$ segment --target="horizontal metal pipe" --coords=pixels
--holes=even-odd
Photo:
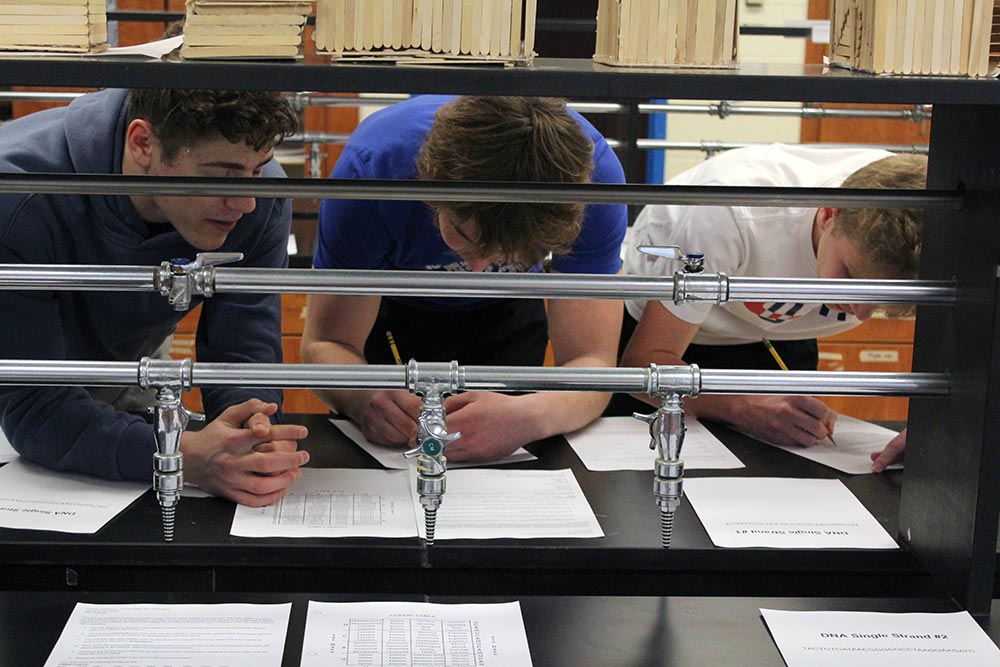
[[[706,140],[698,141],[674,141],[662,139],[645,139],[641,138],[636,140],[636,147],[642,150],[699,150],[710,154],[718,152],[753,146],[764,146],[769,142],[739,142]],[[797,144],[804,147],[823,147],[827,149],[840,148],[859,148],[878,149],[896,153],[929,154],[929,146],[924,144],[869,144],[827,143],[825,144]]]
[[[702,369],[702,393],[748,394],[787,394],[885,396],[940,396],[950,394],[950,382],[948,374],[930,373],[892,373],[801,371],[779,371]]]
[[[156,268],[136,266],[70,265],[34,265],[0,264],[0,289],[29,290],[40,290],[61,289],[107,291],[153,291],[157,289],[155,284]]]
[[[895,110],[877,109],[844,109],[820,107],[797,106],[777,107],[734,104],[724,101],[720,103],[706,104],[644,103],[637,105],[639,112],[647,114],[658,113],[685,113],[704,114],[725,117],[732,115],[780,116],[808,118],[846,118],[859,119],[863,118],[913,120],[917,121],[931,118],[931,113],[928,109],[919,108]]]
[[[702,369],[696,372],[692,366],[660,366],[654,374],[660,391],[686,393],[792,394],[825,395],[943,396],[950,392],[949,375],[933,373],[874,373],[799,371],[761,371]],[[191,372],[191,385],[203,387],[226,386],[325,389],[407,389],[407,367],[395,365],[242,364],[194,362]],[[596,368],[459,366],[457,391],[586,391],[647,393],[653,371],[647,368]],[[138,384],[141,362],[109,362],[30,360],[0,360],[0,385],[130,386]],[[179,368],[179,362],[162,362],[164,367]]]
[[[946,304],[955,302],[956,288],[952,282],[930,281],[727,277],[721,274],[679,274],[676,281],[673,276],[451,272],[240,268],[216,267],[211,285],[214,293],[289,293],[312,294],[508,298],[571,298],[700,301],[777,301],[896,304]],[[156,278],[158,267],[125,267],[90,265],[7,265],[0,265],[0,289],[29,290],[159,291]]]
[[[43,385],[60,386],[64,385],[85,386],[130,386],[139,384],[139,362],[110,362],[59,360],[0,360],[0,384],[13,385]]]
[[[679,302],[698,301],[733,302],[756,301],[782,301],[806,303],[949,304],[956,302],[956,288],[954,283],[942,281],[885,280],[754,277],[727,277],[710,273],[706,274],[679,274],[675,300]]]
[[[960,192],[944,190],[917,190],[720,186],[684,186],[621,184],[475,182],[359,179],[171,177],[72,174],[0,173],[0,192],[16,193],[103,194],[258,197],[290,197],[387,200],[558,203],[578,202],[588,204],[612,203],[771,206],[833,206],[857,208],[877,208],[886,207],[960,209],[965,198]]]

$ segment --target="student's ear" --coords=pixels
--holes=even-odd
[[[129,125],[126,132],[125,148],[134,163],[143,169],[147,169],[152,161],[155,141],[151,124],[147,120],[135,119]]]
[[[816,216],[816,223],[821,233],[827,231],[832,225],[835,218],[840,212],[841,208],[822,207],[818,209]]]

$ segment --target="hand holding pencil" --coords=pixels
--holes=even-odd
[[[782,371],[788,371],[789,369],[775,348],[766,336],[762,336],[762,341],[766,348],[778,365]],[[831,423],[826,425],[828,433],[826,437],[835,448],[837,444],[833,437],[833,424]]]

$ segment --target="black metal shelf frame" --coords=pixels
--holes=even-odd
[[[996,220],[1000,194],[1000,81],[941,77],[880,77],[814,66],[746,64],[723,70],[614,68],[579,59],[538,59],[529,67],[449,66],[402,67],[367,64],[312,65],[274,62],[212,62],[182,63],[96,56],[0,60],[0,80],[4,85],[243,88],[335,92],[555,95],[579,99],[647,100],[652,98],[934,104],[928,190],[964,194],[962,209],[929,208],[920,279],[957,281],[961,297],[954,308],[923,308],[918,311],[913,371],[951,373],[954,390],[948,398],[912,398],[907,466],[900,505],[900,540],[944,584],[958,602],[975,615],[989,615],[995,570],[1000,498],[1000,350],[992,337],[1000,324],[997,283],[1000,278],[1000,227]]]

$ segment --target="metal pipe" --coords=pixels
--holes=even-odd
[[[156,277],[158,267],[88,265],[38,265],[0,264],[0,289],[33,290],[65,289],[72,290],[117,291],[159,291]]]
[[[741,142],[706,140],[696,141],[675,141],[660,139],[646,139],[640,138],[636,140],[637,149],[646,150],[699,150],[709,154],[746,147],[767,145],[769,142]],[[896,153],[929,154],[929,146],[924,144],[869,144],[825,143],[823,144],[797,144],[806,147],[831,149],[856,148],[878,149]],[[616,147],[608,141],[612,148]]]
[[[941,281],[729,277],[722,274],[677,274],[673,276],[397,271],[319,269],[280,269],[212,267],[206,283],[211,293],[308,294],[514,298],[566,298],[701,301],[713,302],[794,300],[800,302],[900,304],[954,304],[957,290],[953,282]],[[0,265],[0,289],[31,290],[164,291],[158,267],[122,267],[91,265]]]
[[[658,393],[708,393],[900,396],[944,396],[950,392],[949,375],[941,373],[907,373],[727,370],[698,369],[692,366],[661,366],[654,371],[648,368],[599,368],[459,366],[457,370],[457,389],[463,391],[586,391],[646,393],[652,381]],[[191,373],[192,387],[229,386],[328,389],[407,389],[408,367],[395,365],[246,364],[194,362]],[[140,362],[110,362],[31,360],[0,360],[0,385],[130,386],[139,384]],[[416,363],[417,368],[435,365]]]
[[[93,174],[0,173],[0,192],[28,194],[91,194],[259,197],[300,197],[305,198],[487,202],[564,203],[604,204],[609,203],[768,206],[778,207],[827,206],[858,208],[917,208],[958,210],[964,205],[963,193],[950,190],[931,190],[724,186],[693,186],[626,184],[543,183],[356,179],[177,177],[133,176]]]
[[[806,118],[898,119],[919,122],[931,119],[930,105],[917,105],[912,109],[891,110],[881,109],[848,109],[817,107],[779,107],[735,105],[727,101],[711,104],[653,103],[641,103],[637,105],[639,113],[649,114],[660,113],[680,113],[713,115],[722,118],[732,115],[790,116]],[[290,97],[293,105],[300,110],[308,106],[331,107],[390,106],[411,97],[406,94],[369,94],[349,97],[325,95],[306,92],[295,92]],[[81,92],[29,91],[0,91],[0,100],[17,102],[21,101],[67,103],[85,94]],[[627,106],[620,103],[571,101],[567,103],[567,107],[579,113],[601,114],[622,113]]]
[[[640,113],[684,113],[713,115],[722,118],[734,115],[786,116],[805,118],[897,119],[918,122],[931,119],[930,105],[916,105],[912,108],[896,110],[878,109],[848,109],[802,106],[775,107],[731,104],[728,100],[715,104],[646,103],[637,104]]]

